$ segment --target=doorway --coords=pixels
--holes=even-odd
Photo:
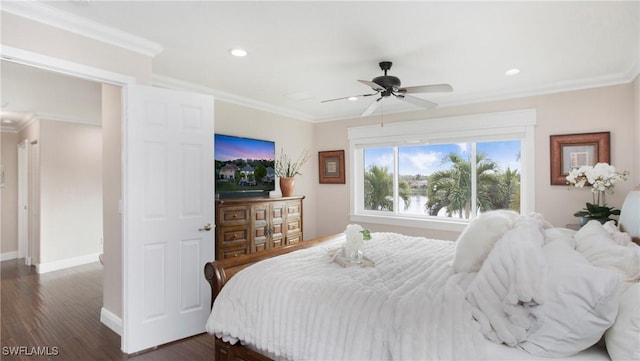
[[[102,84],[33,67],[1,60],[3,75],[2,90],[4,105],[1,117],[10,119],[11,128],[3,129],[13,133],[18,145],[14,149],[18,161],[11,173],[18,176],[18,188],[11,187],[13,196],[8,206],[16,210],[17,220],[13,219],[11,226],[14,243],[17,239],[18,257],[24,258],[27,265],[35,265],[39,274],[96,261],[102,250],[103,217],[102,212],[102,179],[101,90]]]
[[[18,233],[18,259],[24,258],[26,266],[32,266],[32,252],[31,247],[29,247],[29,207],[29,179],[28,175],[29,167],[29,142],[26,139],[18,144]]]
[[[111,99],[115,98],[117,103],[117,109],[111,110],[111,116],[116,116],[119,120],[124,117],[123,113],[124,105],[123,100],[125,96],[127,87],[136,83],[134,78],[43,55],[8,46],[1,46],[0,51],[2,62],[6,61],[51,72],[102,84],[102,88],[108,87]],[[100,316],[102,322],[118,334],[122,334],[122,305],[123,301],[122,266],[122,241],[123,233],[121,222],[117,227],[113,225],[110,230],[118,235],[117,244],[108,244],[108,240],[105,239],[104,249],[105,253],[110,246],[115,254],[111,256],[111,261],[105,262],[103,269],[105,275],[110,275],[111,280],[103,282],[103,306]],[[33,222],[33,218],[39,215],[25,212],[21,224],[24,234],[32,233],[36,239],[39,231],[36,226],[38,222]],[[122,195],[120,191],[122,183],[122,177],[118,171],[117,180],[110,183],[117,183],[118,189],[116,196],[112,191],[108,196],[112,197],[111,203],[116,205],[114,213],[121,214]],[[23,163],[39,164],[38,160],[33,161],[27,154],[38,155],[37,148],[38,144],[25,143],[19,151],[27,160]],[[30,260],[32,264],[36,261],[38,246],[23,240],[22,244],[25,250],[25,255],[30,254]],[[116,168],[120,169],[120,164],[123,152],[120,146],[120,138],[123,133],[121,125],[117,123],[117,128],[114,132],[118,138],[117,145],[118,154],[114,156],[118,162]],[[27,199],[29,194],[24,194],[20,204],[32,203],[38,199]],[[104,223],[103,228],[108,226]],[[24,174],[25,179],[29,178]]]

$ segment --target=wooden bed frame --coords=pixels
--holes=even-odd
[[[241,270],[257,262],[283,254],[310,247],[339,238],[343,234],[336,234],[305,241],[296,244],[268,250],[263,252],[238,257],[224,260],[217,260],[206,263],[204,269],[205,278],[211,286],[211,308],[215,299],[220,292],[222,288],[231,277]],[[232,345],[216,337],[214,356],[214,360],[223,361],[233,361],[237,360],[256,361],[269,361],[271,359],[257,352],[239,344]]]

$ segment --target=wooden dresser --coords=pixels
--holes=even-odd
[[[303,218],[302,213],[304,196],[293,196],[289,197],[265,198],[245,198],[216,200],[215,206],[216,232],[216,247],[215,254],[217,260],[228,259],[297,243],[302,242],[303,238]]]

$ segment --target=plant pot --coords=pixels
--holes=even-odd
[[[293,177],[289,178],[285,177],[280,177],[279,180],[280,189],[283,197],[288,197],[292,195],[294,190],[295,183],[295,179]]]

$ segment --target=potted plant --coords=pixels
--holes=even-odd
[[[609,218],[613,215],[620,215],[620,210],[613,207],[601,206],[597,204],[591,203],[586,203],[586,207],[582,210],[574,213],[574,216],[580,218],[580,225],[584,225],[591,220],[597,220],[602,223],[606,223],[607,221],[612,220],[617,223],[615,219]]]
[[[279,182],[282,196],[287,197],[292,195],[295,184],[294,179],[295,175],[301,175],[300,171],[301,167],[310,159],[309,151],[305,149],[298,157],[295,161],[291,158],[282,150],[279,158],[275,162],[275,173],[279,178]]]
[[[606,191],[613,193],[613,188],[616,183],[627,179],[628,171],[621,172],[617,172],[614,167],[606,163],[598,163],[594,166],[584,166],[572,169],[566,179],[568,184],[572,185],[576,188],[581,188],[590,185],[592,194],[592,203],[586,203],[586,207],[581,210],[574,213],[574,216],[580,218],[580,224],[583,225],[592,220],[597,220],[603,223],[612,220],[611,216],[616,215],[620,215],[620,210],[613,207],[608,207],[606,203]]]

